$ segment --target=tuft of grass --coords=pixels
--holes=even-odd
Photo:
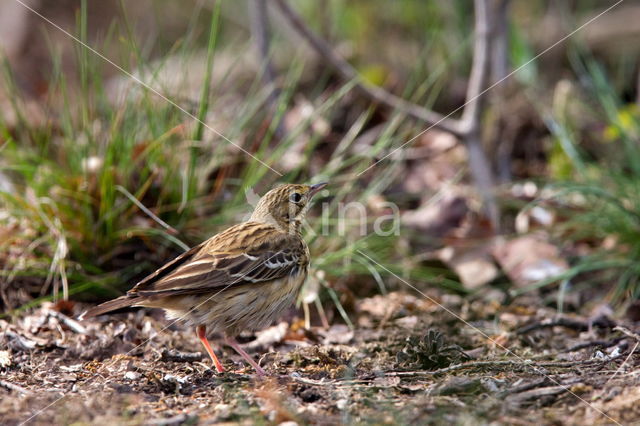
[[[561,176],[550,186],[564,216],[567,220],[556,225],[555,230],[561,238],[588,244],[591,248],[592,254],[575,259],[573,267],[558,277],[537,283],[528,289],[541,287],[560,280],[567,282],[580,276],[582,281],[590,285],[602,286],[603,282],[613,284],[610,294],[611,301],[617,303],[640,298],[640,146],[637,141],[640,136],[640,113],[637,108],[621,101],[602,67],[587,55],[583,53],[573,57],[573,63],[591,100],[582,106],[580,121],[572,119],[569,109],[576,107],[565,100],[557,103],[563,105],[545,119],[555,140],[555,155],[564,157],[558,162],[563,164]],[[581,131],[585,116],[590,114],[600,124],[601,132],[595,135],[599,145],[595,147],[583,143],[585,133]]]
[[[398,248],[405,234],[376,235],[371,227],[381,214],[368,207],[372,198],[383,194],[398,177],[404,164],[400,158],[380,164],[365,182],[355,177],[371,163],[423,129],[399,112],[393,112],[381,122],[372,108],[352,105],[353,82],[337,84],[327,77],[311,83],[304,80],[307,65],[295,57],[279,77],[280,92],[274,109],[265,108],[269,94],[258,75],[248,82],[234,79],[233,66],[221,82],[211,81],[213,67],[219,54],[220,10],[218,1],[211,14],[205,49],[206,71],[199,97],[188,109],[199,118],[196,122],[150,92],[137,87],[126,88],[114,101],[113,86],[103,79],[101,60],[80,45],[75,51],[79,81],[73,81],[62,71],[61,60],[52,49],[54,64],[50,86],[51,95],[42,107],[45,122],[31,123],[8,64],[3,66],[5,85],[11,95],[14,123],[0,116],[1,172],[12,185],[0,191],[0,245],[3,286],[19,286],[24,279],[41,282],[41,298],[22,306],[26,308],[45,299],[75,297],[98,298],[113,297],[160,264],[233,222],[241,220],[249,210],[246,193],[249,188],[261,194],[278,182],[330,181],[328,196],[318,201],[326,217],[310,217],[309,241],[314,260],[311,277],[322,271],[318,295],[305,301],[318,305],[329,299],[349,325],[348,314],[335,287],[349,277],[370,283],[382,293],[389,290],[388,270],[408,279],[461,291],[461,285],[446,278],[446,271],[426,268]],[[124,27],[113,25],[102,47],[118,42],[123,67],[137,74],[155,88],[170,61],[166,57],[152,62],[135,41],[125,13]],[[405,93],[415,101],[432,103],[448,72],[447,65],[435,71],[419,70],[410,77]],[[303,93],[313,110],[278,139],[275,130]],[[170,50],[183,61],[203,54],[197,43],[196,28],[191,28],[187,37]],[[285,172],[282,178],[207,130],[203,123],[215,122],[215,129],[273,168]],[[361,233],[361,218],[337,222],[341,207],[354,202],[366,208],[365,233]],[[87,5],[84,1],[78,16],[78,38],[87,40]],[[376,126],[379,135],[367,150],[357,149],[362,135]],[[319,122],[339,123],[344,129],[327,137],[314,126]],[[285,168],[281,157],[295,151],[299,158]],[[224,89],[240,92],[241,96],[225,96]],[[358,254],[359,250],[371,254],[376,263]],[[181,105],[189,104],[182,99],[174,100]],[[171,91],[180,94],[180,85]]]

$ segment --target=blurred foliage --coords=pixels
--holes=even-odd
[[[0,250],[8,254],[1,259],[7,284],[36,276],[46,280],[40,294],[53,290],[53,299],[83,292],[100,297],[116,295],[159,264],[248,214],[246,190],[263,192],[278,182],[268,168],[243,153],[230,153],[228,142],[209,132],[170,103],[145,90],[127,89],[125,102],[113,102],[111,88],[103,77],[101,59],[82,47],[76,47],[74,60],[78,70],[79,95],[74,97],[60,57],[51,52],[54,63],[49,88],[51,95],[44,103],[45,121],[42,126],[27,116],[25,104],[8,64],[3,67],[5,85],[10,90],[12,114],[19,118],[12,125],[0,119],[0,133],[4,141],[1,169],[12,180],[12,190],[0,192],[1,226],[10,231],[0,244]],[[328,180],[331,184],[327,210],[334,213],[340,204],[356,201],[365,206],[370,198],[387,190],[403,167],[400,161],[387,162],[364,186],[353,176],[370,165],[373,158],[417,132],[414,124],[398,113],[392,114],[369,152],[350,155],[357,136],[371,125],[371,111],[358,111],[354,118],[345,122],[331,152],[313,127],[317,120],[334,121],[350,106],[346,100],[353,83],[329,87],[323,79],[308,87],[300,80],[304,67],[295,57],[282,74],[282,84],[274,114],[265,105],[268,99],[258,74],[252,81],[234,82],[244,93],[231,121],[219,130],[230,140],[248,146],[255,157],[278,168],[283,154],[295,149],[300,138],[309,138],[295,166],[289,169],[280,181]],[[335,223],[330,223],[332,233],[321,232],[319,220],[310,242],[314,258],[313,267],[326,273],[320,284],[330,292],[314,296],[341,303],[331,287],[333,281],[349,276],[368,276],[382,292],[387,290],[381,278],[390,269],[401,276],[462,291],[459,283],[441,278],[444,271],[424,266],[408,257],[399,263],[395,236],[359,235],[359,224],[348,226],[344,233],[335,233]],[[187,35],[169,50],[186,59],[206,43],[207,77],[214,65],[228,24],[214,10],[195,9]],[[150,70],[152,76],[162,72],[166,60],[153,61],[133,36],[132,20],[126,18],[123,25],[114,26],[96,50],[119,47],[124,69]],[[313,114],[294,125],[280,141],[275,136],[275,130],[298,92],[312,93]],[[204,79],[198,107],[188,112],[203,119],[225,110],[225,100]],[[384,85],[387,69],[373,65],[364,67],[371,83]],[[87,1],[78,13],[77,37],[87,41]],[[200,37],[203,12],[209,17],[207,38]],[[359,249],[372,253],[383,267],[357,254]],[[316,162],[322,146],[322,156],[329,155],[318,170]],[[370,8],[365,1],[351,9]]]
[[[279,181],[330,180],[330,194],[318,200],[334,216],[340,203],[356,201],[368,206],[369,200],[392,190],[408,163],[394,157],[360,179],[357,175],[378,159],[425,129],[398,111],[386,111],[361,102],[352,92],[353,82],[341,82],[324,66],[290,53],[299,41],[276,32],[271,54],[275,58],[284,53],[286,60],[278,71],[279,94],[271,106],[259,71],[249,79],[240,78],[243,65],[239,60],[222,81],[209,84],[210,72],[205,73],[197,99],[174,99],[192,113],[271,166],[278,168],[286,154],[300,154],[281,179],[185,114],[148,91],[131,89],[124,104],[113,103],[101,60],[86,49],[75,46],[73,61],[78,71],[78,81],[71,81],[60,54],[53,48],[49,98],[43,100],[44,121],[32,116],[7,63],[2,70],[14,123],[0,117],[1,170],[13,187],[0,193],[0,224],[7,232],[0,244],[6,281],[35,277],[45,282],[43,295],[61,287],[69,294],[84,291],[102,296],[117,294],[160,263],[248,214],[247,189],[262,193]],[[640,112],[628,99],[629,85],[639,66],[632,58],[604,61],[592,57],[577,41],[562,58],[543,65],[538,61],[540,24],[559,10],[576,21],[597,9],[597,2],[578,2],[573,5],[543,2],[512,2],[508,35],[510,68],[521,68],[512,79],[515,89],[536,106],[549,130],[542,141],[546,175],[535,177],[551,182],[566,203],[568,220],[555,229],[562,238],[576,242],[588,239],[596,254],[576,259],[566,279],[597,269],[618,277],[615,298],[638,297],[639,207],[640,152],[638,146]],[[301,0],[294,3],[314,30],[325,37],[352,63],[368,83],[383,87],[415,103],[446,113],[459,106],[464,97],[473,48],[473,1],[324,1]],[[204,57],[209,72],[225,50],[240,54],[251,47],[247,11],[232,2],[194,3],[187,7],[168,1],[154,2],[153,16],[164,26],[155,39],[138,41],[135,36],[135,16],[113,24],[95,47],[100,51],[114,51],[122,67],[155,77],[167,69],[172,58],[183,62]],[[445,268],[428,267],[410,245],[417,233],[413,228],[388,237],[360,236],[357,224],[340,234],[331,220],[329,236],[312,216],[311,248],[314,258],[311,282],[322,290],[307,289],[308,299],[341,303],[342,294],[333,287],[348,286],[349,276],[359,277],[377,291],[386,292],[390,274],[463,293],[464,289]],[[279,138],[277,128],[304,101],[311,111]],[[77,16],[76,36],[88,42],[87,8],[92,4],[85,1]],[[377,137],[366,150],[356,149],[358,138],[375,127]],[[603,248],[596,243],[612,235],[617,243]],[[317,132],[318,123],[328,124],[329,133]],[[140,210],[139,202],[156,215],[158,220]],[[357,254],[365,249],[376,262]],[[241,101],[231,109],[230,97]],[[495,105],[488,103],[488,118]]]
[[[556,181],[552,186],[556,192],[555,198],[562,201],[568,220],[555,226],[562,238],[578,242],[587,242],[594,247],[592,254],[578,258],[574,267],[564,275],[562,279],[571,279],[586,273],[600,272],[594,284],[601,285],[602,281],[613,281],[615,285],[611,293],[611,299],[615,302],[638,298],[640,294],[640,148],[638,142],[640,119],[637,106],[621,103],[603,68],[589,55],[583,54],[574,58],[573,62],[587,93],[596,101],[588,106],[605,124],[598,140],[607,148],[599,150],[597,154],[589,153],[580,142],[582,120],[569,119],[565,113],[556,110],[555,117],[549,119],[550,129],[556,140],[550,159]],[[535,286],[547,284],[550,279]],[[582,102],[574,99],[568,102]]]

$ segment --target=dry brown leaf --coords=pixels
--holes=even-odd
[[[499,272],[490,255],[490,247],[488,243],[484,245],[468,248],[460,247],[458,248],[448,247],[440,251],[440,259],[448,265],[457,274],[465,288],[472,289],[476,289],[492,281],[497,277]]]
[[[507,241],[503,240],[496,241],[493,251],[493,255],[504,271],[516,286],[523,287],[539,281],[557,276],[568,269],[568,262],[561,257],[559,249],[554,245],[547,241],[545,234],[530,234]]]
[[[246,345],[247,348],[251,348],[258,347],[268,348],[275,344],[280,343],[286,335],[289,328],[289,324],[283,321],[276,325],[267,328],[256,333],[256,339]]]
[[[441,237],[446,236],[451,230],[460,226],[469,211],[466,200],[452,193],[435,202],[428,201],[422,204],[418,209],[405,212],[402,216],[402,224],[408,226],[417,228],[423,230],[430,235],[434,237]]]

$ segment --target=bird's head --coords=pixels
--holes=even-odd
[[[286,232],[299,232],[301,222],[307,209],[306,208],[313,196],[327,185],[327,183],[313,184],[315,185],[297,184],[287,184],[276,187],[265,194],[260,200],[256,206],[250,220],[253,221],[269,223],[275,225]]]

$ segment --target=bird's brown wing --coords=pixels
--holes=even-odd
[[[266,282],[297,273],[301,268],[305,268],[308,261],[303,241],[299,237],[278,231],[269,225],[247,223],[232,228],[183,254],[136,285],[128,294],[132,296],[167,296],[206,293],[239,285]]]

